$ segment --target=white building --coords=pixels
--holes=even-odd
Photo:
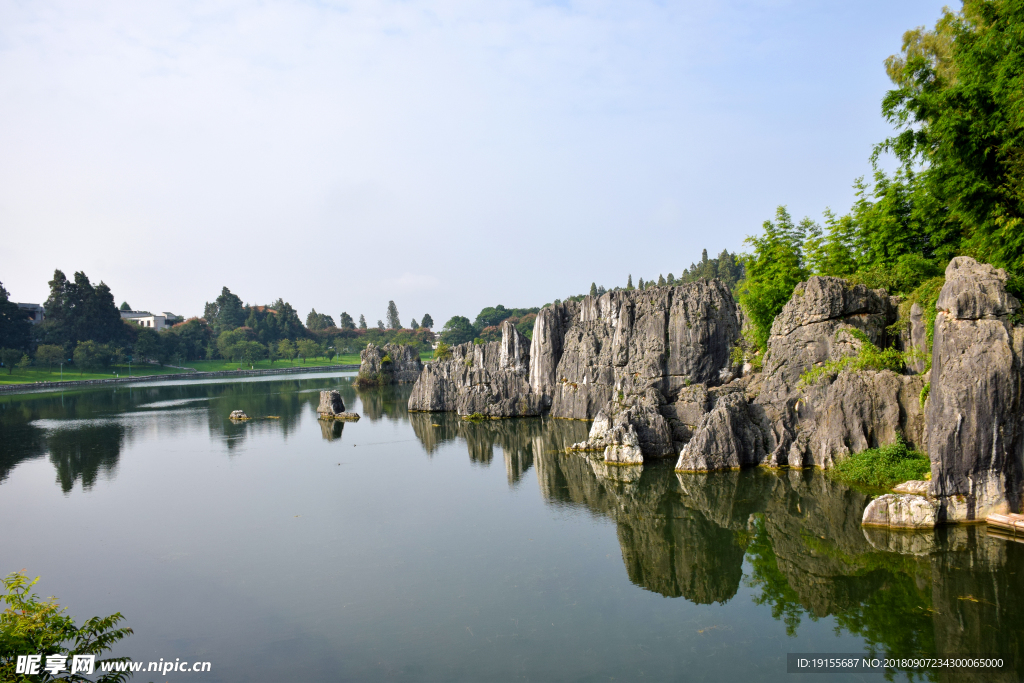
[[[20,311],[24,312],[27,318],[30,320],[31,324],[38,324],[42,322],[44,318],[44,309],[42,305],[31,303],[16,303]]]
[[[127,320],[140,326],[145,327],[158,331],[175,324],[181,321],[181,318],[170,312],[163,312],[159,314],[153,314],[147,311],[127,311],[120,311],[121,318]]]

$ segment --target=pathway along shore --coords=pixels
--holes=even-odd
[[[324,366],[294,367],[274,369],[248,370],[232,370],[205,372],[180,373],[134,377],[124,377],[104,379],[42,382],[0,385],[0,394],[43,392],[75,387],[81,387],[126,384],[138,384],[182,380],[207,379],[225,377],[236,377],[324,372],[356,371],[360,368],[356,363]]]

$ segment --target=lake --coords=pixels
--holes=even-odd
[[[983,526],[948,527],[925,535],[862,529],[859,522],[868,497],[814,471],[755,471],[676,475],[672,461],[618,469],[564,450],[585,439],[590,423],[536,418],[472,423],[450,414],[407,413],[408,386],[363,392],[354,389],[351,375],[312,375],[230,381],[180,382],[0,397],[0,517],[3,521],[0,573],[28,570],[40,595],[55,595],[77,620],[120,611],[134,632],[115,652],[140,660],[210,661],[210,672],[161,675],[170,681],[791,681],[786,653],[992,654],[1007,660],[1001,672],[924,671],[923,680],[1024,680],[1024,545],[989,534]],[[318,391],[338,388],[359,423],[324,423],[317,420]],[[879,674],[831,674],[813,680],[883,680]],[[256,419],[238,424],[227,419],[236,408]]]

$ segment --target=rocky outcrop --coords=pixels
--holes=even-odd
[[[320,419],[325,420],[338,420],[357,421],[361,417],[356,413],[346,412],[344,402],[339,391],[335,390],[322,390],[320,393],[320,400],[317,412]]]
[[[229,414],[229,419],[234,420],[248,420],[250,419],[247,415],[243,410],[234,410]]]
[[[535,415],[545,412],[556,418],[595,420],[589,439],[576,447],[604,452],[608,464],[640,464],[645,457],[675,457],[706,410],[708,388],[735,376],[729,356],[740,335],[740,313],[727,288],[718,280],[638,291],[618,291],[544,307],[537,316],[529,348],[511,324],[502,325],[502,341],[484,345],[466,344],[453,348],[451,359],[427,365],[408,403],[411,410],[444,411],[499,417]]]
[[[946,269],[946,280],[938,299],[932,351],[931,389],[927,405],[927,440],[932,472],[932,493],[941,501],[943,521],[982,520],[988,513],[1020,512],[1024,481],[1024,426],[1021,415],[1023,329],[1010,324],[1009,316],[1020,311],[1020,303],[1005,290],[1006,272],[964,257],[956,257]]]
[[[451,358],[430,363],[424,369],[416,381],[408,405],[410,411],[453,411],[463,416],[477,414],[489,417],[511,417],[536,416],[542,412],[539,396],[530,391],[529,380],[530,357],[528,340],[507,320],[501,325],[502,337],[501,341],[484,344],[467,343],[453,347]]]
[[[360,354],[361,363],[359,373],[360,377],[376,379],[378,384],[403,383],[411,383],[416,382],[423,368],[418,351],[414,345],[392,344],[386,344],[380,348],[371,342]]]
[[[740,335],[740,315],[730,293],[721,282],[713,279],[676,287],[661,287],[639,292],[611,292],[599,297],[585,297],[573,319],[566,323],[568,309],[553,307],[545,317],[543,330],[534,333],[532,355],[544,358],[544,366],[531,373],[531,388],[540,395],[554,417],[595,420],[587,443],[579,445],[586,450],[603,450],[607,462],[640,463],[643,457],[675,457],[706,410],[708,386],[731,380],[735,373],[729,356]]]
[[[745,394],[720,405],[712,404],[676,463],[679,470],[725,469],[753,465],[828,468],[839,459],[868,448],[893,443],[899,433],[914,447],[923,443],[924,419],[919,397],[926,381],[923,377],[902,375],[889,371],[843,371],[806,382],[800,379],[810,370],[857,354],[867,341],[880,346],[887,344],[886,329],[897,317],[896,303],[882,290],[870,290],[862,285],[852,286],[839,278],[813,277],[796,287],[793,296],[773,323],[763,371],[746,387]]]
[[[862,518],[862,525],[868,526],[891,527],[913,529],[933,528],[936,524],[938,508],[935,501],[924,496],[900,493],[882,495],[875,499],[865,508]]]

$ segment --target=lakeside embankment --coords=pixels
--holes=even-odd
[[[0,385],[0,394],[30,393],[52,391],[65,388],[125,384],[144,384],[180,380],[186,378],[190,380],[226,377],[238,377],[342,371],[357,371],[360,366],[351,364],[296,367],[250,370],[231,370],[207,372],[175,373],[137,377],[127,377],[85,380],[77,380]]]

